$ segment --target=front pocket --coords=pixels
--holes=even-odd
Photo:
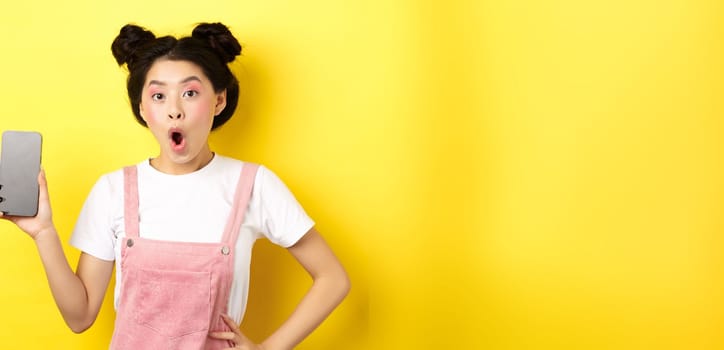
[[[211,308],[210,298],[211,292],[211,276],[209,272],[195,272],[140,269],[137,272],[137,295],[136,306],[134,311],[136,322],[150,328],[171,339],[198,332],[208,332]]]

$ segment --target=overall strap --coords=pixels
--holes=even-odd
[[[124,221],[126,236],[129,237],[139,237],[139,221],[138,208],[139,204],[138,195],[138,188],[137,184],[138,180],[137,175],[137,170],[136,166],[128,166],[123,169],[124,173]]]
[[[255,178],[259,165],[251,163],[243,162],[242,169],[235,192],[234,202],[224,232],[222,243],[226,244],[231,247],[234,247],[242,224],[244,220],[244,216],[247,209],[249,200],[251,196]]]

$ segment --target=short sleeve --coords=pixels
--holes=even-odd
[[[114,247],[114,230],[112,226],[112,209],[113,193],[109,178],[109,176],[103,176],[96,183],[92,189],[83,206],[70,239],[70,244],[80,250],[86,253],[103,260],[110,261],[115,260]]]
[[[261,207],[261,212],[262,234],[272,242],[283,247],[287,248],[293,245],[314,226],[314,222],[307,214],[296,199],[292,193],[276,174],[262,165],[258,171],[255,183],[255,187],[254,194],[259,196]]]

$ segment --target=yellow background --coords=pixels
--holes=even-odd
[[[244,54],[232,67],[242,81],[243,97],[236,118],[212,136],[212,147],[219,153],[265,164],[280,175],[312,216],[349,271],[354,289],[338,310],[299,349],[724,349],[724,238],[724,156],[724,17],[722,2],[705,0],[511,1],[150,1],[131,0],[113,4],[96,1],[71,0],[60,2],[14,1],[0,10],[0,129],[40,130],[44,136],[43,163],[48,175],[55,221],[65,243],[85,197],[99,175],[157,154],[151,134],[134,123],[125,95],[125,71],[116,67],[108,47],[122,25],[132,21],[161,34],[187,34],[200,20],[225,22],[245,45]],[[8,223],[0,223],[0,349],[101,349],[108,344],[114,318],[110,294],[94,328],[78,336],[68,331],[55,307],[32,241]],[[281,249],[262,241],[255,247],[251,297],[244,330],[259,341],[285,318],[310,283],[301,268]],[[73,267],[79,252],[66,245]]]

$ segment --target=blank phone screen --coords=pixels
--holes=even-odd
[[[38,195],[39,191],[37,179],[40,169],[42,136],[38,133],[26,131],[4,131],[2,137],[2,148],[0,154],[0,210],[7,215],[22,216],[36,216],[38,208]]]

